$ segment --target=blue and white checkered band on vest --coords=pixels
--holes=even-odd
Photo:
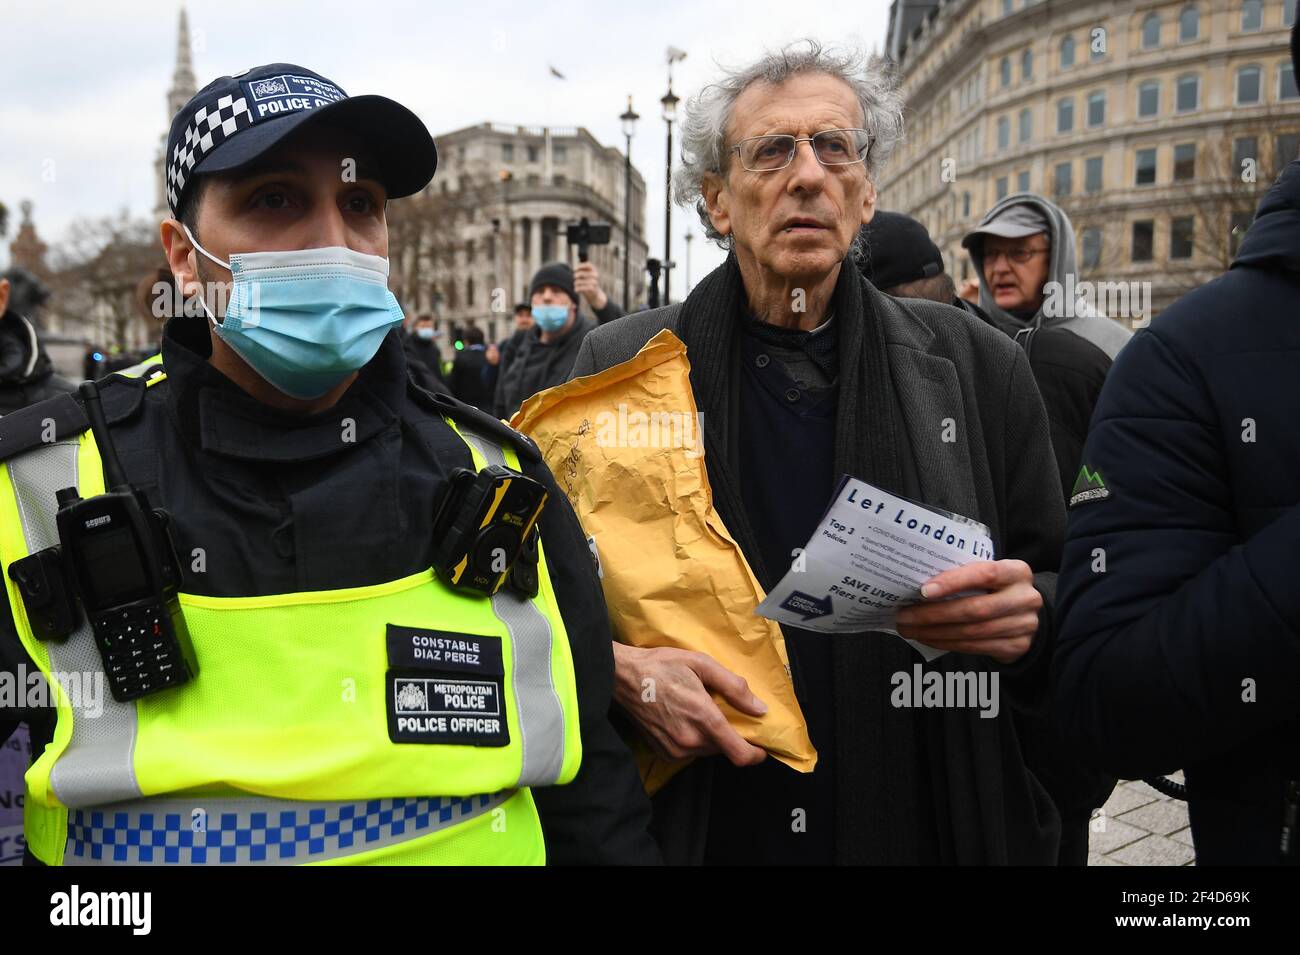
[[[204,106],[198,110],[184,132],[183,141],[177,143],[170,158],[167,173],[167,194],[172,210],[176,210],[180,194],[193,167],[230,135],[253,124],[253,120],[245,95],[236,99],[230,94],[217,99],[216,105]]]

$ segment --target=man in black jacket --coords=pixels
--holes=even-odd
[[[217,104],[260,93],[280,106],[259,120],[244,117],[168,174],[170,217],[160,225],[169,266],[187,296],[197,297],[208,317],[177,316],[165,325],[162,352],[165,378],[110,377],[102,383],[104,413],[127,479],[155,506],[167,508],[181,561],[181,592],[210,598],[259,597],[368,588],[428,573],[435,560],[432,520],[456,470],[475,464],[462,434],[487,434],[520,447],[520,469],[550,492],[538,522],[549,576],[573,662],[582,756],[576,779],[566,785],[542,785],[532,789],[549,863],[654,862],[659,857],[646,829],[650,811],[630,754],[608,720],[612,663],[608,617],[581,528],[540,457],[500,422],[447,396],[432,397],[408,376],[394,305],[383,305],[386,332],[339,355],[331,349],[335,327],[356,335],[356,327],[320,325],[342,294],[361,312],[366,297],[342,283],[331,288],[296,278],[307,307],[281,310],[276,328],[294,344],[237,338],[239,307],[223,286],[221,260],[243,271],[249,249],[287,258],[307,249],[357,270],[387,269],[387,201],[418,192],[430,181],[436,167],[436,148],[421,120],[396,102],[373,96],[350,98],[326,78],[292,64],[272,64],[219,79],[200,90],[174,120],[168,146],[194,142],[193,124],[216,114]],[[11,475],[20,461],[34,474],[49,466],[42,436],[44,418],[56,421],[58,438],[77,405],[66,397],[0,420],[0,457]],[[0,708],[0,742],[19,720],[29,723],[37,760],[64,726],[68,710],[10,701]],[[0,593],[0,674],[8,685],[36,667],[14,622],[25,619]],[[304,840],[293,858],[345,860],[368,844],[359,839]],[[357,665],[357,684],[383,687],[382,649],[372,671]],[[408,841],[439,820],[426,816],[391,833]],[[96,836],[66,827],[44,842],[53,854],[64,835],[85,841]],[[439,610],[422,614],[435,632],[458,626]],[[238,769],[213,763],[209,770],[240,791]],[[355,720],[383,720],[383,702],[356,709]],[[339,180],[340,163],[360,156],[358,180]],[[303,762],[297,776],[324,792],[337,779],[316,780]],[[258,323],[241,327],[254,332],[269,326],[265,304]],[[514,613],[520,602],[507,593],[500,612]],[[144,793],[123,796],[124,818]],[[250,203],[251,193],[293,201]],[[316,99],[285,93],[289,80]],[[133,707],[114,725],[135,727]],[[264,187],[266,167],[276,169],[274,187]],[[213,809],[227,839],[238,836]],[[331,379],[302,377],[325,366]],[[340,619],[322,608],[320,627]],[[314,647],[302,646],[302,660],[314,662]],[[486,858],[470,847],[459,861]],[[266,640],[294,639],[279,632],[260,634]],[[466,746],[471,764],[484,749]],[[211,667],[195,681],[219,679]],[[13,566],[7,540],[4,571]]]
[[[783,625],[794,687],[819,759],[813,773],[799,774],[747,742],[723,716],[716,699],[755,717],[764,711],[746,682],[705,655],[663,646],[615,646],[616,700],[654,747],[670,757],[695,759],[655,795],[655,828],[668,861],[721,863],[1050,864],[1056,860],[1060,818],[1047,793],[1024,764],[1011,709],[1042,705],[1054,642],[1050,596],[1059,555],[1063,508],[1048,444],[1046,420],[1024,354],[1004,336],[947,305],[886,297],[863,280],[846,253],[874,209],[872,177],[901,130],[901,101],[864,59],[810,45],[788,47],[722,77],[689,103],[688,114],[719,117],[716,123],[687,124],[682,180],[708,234],[732,253],[680,303],[622,318],[589,334],[572,373],[586,376],[629,359],[660,330],[671,329],[687,346],[692,396],[701,415],[711,501],[760,585],[769,591],[813,534],[841,475],[848,474],[905,497],[975,518],[991,527],[998,559],[947,571],[925,586],[924,601],[898,613],[900,634],[949,652],[924,667],[994,683],[1005,705],[990,719],[962,704],[913,709],[889,697],[898,676],[922,665],[916,651],[892,635],[864,632],[829,635]],[[634,480],[626,488],[649,508],[677,506]],[[716,599],[712,581],[698,581],[698,599]]]
[[[487,366],[483,331],[471,325],[464,334],[464,348],[456,354],[448,382],[452,394],[461,401],[487,411],[491,413],[493,396],[485,380],[484,371]]]
[[[495,394],[496,414],[502,418],[509,418],[528,397],[567,380],[583,340],[598,323],[581,314],[573,269],[563,262],[554,262],[543,265],[533,277],[528,291],[535,325],[520,336],[513,354],[500,371]]]
[[[425,313],[416,317],[409,328],[401,334],[409,372],[419,385],[432,393],[450,393],[449,385],[443,377],[441,367],[441,352],[438,343],[438,334],[431,316]]]
[[[1300,506],[1297,364],[1300,329],[1293,312],[1300,297],[1300,162],[1291,162],[1265,198],[1229,272],[1179,300],[1133,339],[1116,361],[1097,407],[1071,512],[1059,587],[1060,613],[1056,706],[1065,737],[1094,763],[1128,779],[1185,769],[1190,817],[1198,864],[1277,864],[1286,815],[1290,814],[1291,863],[1297,862],[1295,823],[1300,775]]]
[[[0,277],[0,416],[74,388],[73,384],[57,375],[32,320],[28,316],[48,299],[49,292],[33,275],[18,267]]]

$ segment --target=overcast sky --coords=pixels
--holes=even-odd
[[[642,120],[632,144],[633,162],[648,182],[647,221],[652,256],[663,255],[665,129],[658,100],[666,90],[665,49],[672,44],[689,54],[674,70],[674,90],[683,98],[709,80],[717,62],[736,64],[804,35],[869,50],[883,46],[889,0],[654,0],[512,2],[421,0],[366,0],[362,2],[279,0],[188,0],[187,6],[197,84],[260,63],[283,61],[304,65],[337,82],[350,93],[383,93],[414,109],[435,135],[482,122],[586,126],[601,142],[623,147],[619,119],[629,93]],[[179,3],[162,0],[87,2],[0,0],[4,40],[0,56],[0,199],[11,209],[10,239],[18,224],[20,200],[31,199],[38,233],[51,245],[65,238],[74,219],[109,216],[127,208],[134,217],[149,217],[155,197],[154,160],[168,125],[166,95],[174,69]],[[674,298],[684,290],[684,232],[693,228],[692,281],[721,261],[721,253],[704,241],[693,212],[673,207]],[[567,76],[565,82],[549,77],[548,62]],[[0,240],[0,263],[8,264],[7,245]]]

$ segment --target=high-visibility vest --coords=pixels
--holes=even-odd
[[[113,699],[86,619],[66,641],[36,639],[8,569],[13,562],[56,543],[56,490],[75,485],[83,498],[104,492],[100,453],[90,432],[39,446],[0,464],[0,565],[18,635],[29,657],[45,676],[58,709],[52,741],[25,774],[25,836],[32,853],[45,864],[540,864],[546,856],[531,787],[566,784],[577,774],[581,756],[576,687],[569,643],[542,552],[538,595],[530,600],[504,589],[490,599],[453,590],[429,571],[374,585],[327,591],[231,598],[179,595],[199,666],[198,677],[178,687],[124,704]],[[520,469],[514,450],[461,427],[477,468],[496,463]],[[392,737],[400,713],[415,730]],[[395,660],[390,644],[394,631],[405,655]]]

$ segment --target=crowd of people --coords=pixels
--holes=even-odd
[[[346,99],[328,79],[289,63],[217,79],[176,116],[173,143],[208,105],[261,81],[300,80],[323,104],[239,127],[173,173],[164,245],[173,275],[188,295],[206,300],[227,269],[238,285],[261,268],[277,268],[282,287],[259,322],[249,322],[237,293],[223,314],[168,322],[162,344],[162,389],[123,375],[105,379],[104,398],[129,477],[169,509],[181,554],[204,547],[209,571],[185,574],[183,590],[211,610],[190,625],[206,669],[193,679],[248,705],[222,714],[222,734],[205,734],[197,696],[184,773],[159,772],[148,794],[131,779],[78,802],[61,789],[110,734],[75,739],[56,713],[0,714],[30,722],[36,751],[27,810],[44,820],[28,850],[46,865],[94,852],[98,836],[77,807],[112,804],[129,823],[181,789],[249,788],[272,809],[310,797],[328,808],[399,797],[479,797],[518,819],[508,840],[482,836],[483,817],[467,810],[438,848],[393,833],[384,850],[331,843],[303,851],[363,861],[659,862],[680,864],[1086,864],[1091,818],[1117,781],[1185,769],[1197,858],[1202,862],[1296,863],[1296,809],[1300,806],[1300,591],[1291,583],[1300,540],[1300,393],[1292,385],[1296,338],[1286,309],[1300,291],[1300,164],[1288,166],[1261,206],[1232,268],[1134,333],[1084,299],[1060,302],[1076,286],[1075,227],[1059,205],[1019,192],[996,203],[964,238],[976,281],[959,290],[919,221],[878,208],[875,180],[904,130],[897,90],[863,58],[808,42],[725,71],[691,100],[674,190],[727,255],[680,303],[621,316],[589,263],[542,265],[514,310],[514,331],[504,342],[470,329],[449,368],[441,360],[437,330],[378,291],[388,270],[382,203],[421,190],[435,173],[436,150],[422,122],[390,101],[383,107],[340,109]],[[938,654],[923,667],[941,673],[988,677],[1003,703],[993,716],[966,705],[909,708],[891,704],[891,676],[921,665],[916,648],[883,633],[830,634],[783,623],[790,678],[818,760],[810,773],[772,758],[741,731],[767,710],[760,691],[707,655],[620,634],[600,581],[636,569],[596,565],[591,541],[531,442],[501,422],[534,394],[623,365],[666,330],[686,346],[691,401],[702,414],[706,496],[749,572],[769,592],[816,531],[842,475],[982,524],[996,555],[937,574],[897,613],[897,634]],[[448,577],[416,515],[433,515],[464,473],[508,465],[549,492],[534,579],[496,567],[498,588],[476,603]],[[479,680],[511,715],[509,733],[477,719],[472,733],[409,721],[410,712],[437,712],[421,688],[374,702],[389,723],[338,715],[332,678],[355,669]],[[279,625],[273,647],[251,638],[238,644],[271,659],[250,683],[250,670],[218,649],[235,617],[222,617],[223,600],[257,596]],[[325,630],[331,613],[378,644],[312,643],[321,679],[290,691],[294,712],[271,702],[295,639]],[[245,183],[269,158],[294,169],[274,187],[311,214],[248,218]],[[425,636],[491,643],[492,651],[443,667],[408,653],[393,614]],[[11,311],[0,322],[5,380],[30,388],[35,366]],[[29,431],[35,418],[0,424],[0,459],[16,482],[25,456],[49,453]],[[632,735],[683,766],[651,799],[625,741]],[[39,664],[25,618],[0,612],[0,665]],[[633,513],[680,508],[652,482],[629,480],[619,490]],[[171,757],[141,711],[136,766],[144,773]],[[679,593],[713,600],[721,582],[680,567]],[[373,179],[339,184],[339,156],[365,155]],[[284,761],[272,768],[244,747],[226,718]],[[325,288],[313,277],[326,264],[345,279]],[[396,603],[418,577],[426,597]],[[347,610],[317,592],[347,592]],[[263,738],[258,706],[276,715]]]

